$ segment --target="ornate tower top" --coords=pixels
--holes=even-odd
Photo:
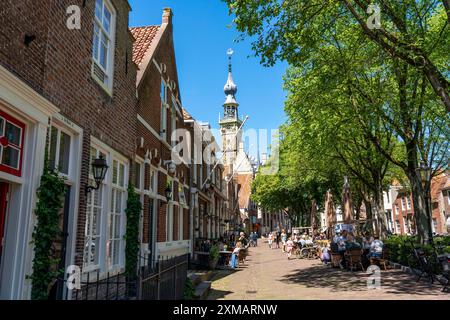
[[[229,58],[228,73],[228,78],[226,83],[224,87],[224,92],[227,97],[225,102],[224,105],[233,105],[237,106],[238,104],[235,98],[235,96],[237,92],[237,86],[234,82],[232,76],[232,63],[231,59],[234,52],[231,48],[227,50],[228,60]]]

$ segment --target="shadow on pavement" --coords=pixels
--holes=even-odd
[[[280,281],[287,283],[294,283],[303,285],[309,288],[328,288],[334,292],[363,291],[367,292],[367,282],[369,275],[364,272],[358,271],[353,272],[339,269],[335,269],[321,265],[298,269],[291,273],[284,276]],[[440,287],[423,281],[419,282],[412,276],[398,270],[389,270],[385,271],[381,271],[381,287],[384,292],[394,294],[429,295],[434,295],[438,296],[442,295]]]
[[[208,296],[206,300],[217,300],[225,297],[234,292],[229,291],[225,291],[221,290],[210,289]]]

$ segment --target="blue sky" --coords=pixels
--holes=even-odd
[[[223,109],[222,105],[225,100],[223,88],[227,78],[227,61],[226,50],[231,47],[235,53],[233,57],[233,77],[238,87],[238,92],[236,98],[240,105],[239,110],[241,116],[250,115],[245,128],[264,129],[274,129],[284,122],[285,117],[283,109],[285,96],[282,86],[282,78],[286,69],[287,63],[278,63],[275,67],[267,68],[260,65],[258,58],[252,57],[251,42],[249,38],[239,43],[234,42],[239,34],[231,24],[233,18],[228,15],[227,6],[220,0],[129,0],[133,11],[130,14],[130,26],[156,25],[161,24],[162,10],[166,7],[172,8],[174,15],[173,19],[174,27],[174,40],[181,96],[184,107],[199,121],[209,122],[213,128],[217,128],[219,112],[223,114]]]

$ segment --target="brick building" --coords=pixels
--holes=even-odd
[[[31,234],[36,221],[33,211],[36,201],[36,190],[43,167],[44,152],[47,133],[49,138],[49,160],[66,180],[67,190],[59,226],[64,237],[55,240],[55,257],[60,259],[60,269],[72,264],[82,266],[83,273],[99,271],[100,276],[119,274],[124,270],[126,192],[136,145],[136,95],[135,90],[136,68],[132,61],[132,48],[133,38],[128,29],[128,16],[131,9],[127,0],[67,1],[5,1],[0,12],[1,31],[0,36],[0,84],[0,111],[3,119],[16,126],[11,135],[3,141],[2,148],[10,148],[15,150],[1,169],[1,189],[8,189],[8,207],[2,230],[5,240],[2,256],[0,291],[3,299],[25,299],[30,297],[30,282],[25,277],[32,272],[32,255]],[[89,162],[101,155],[105,158],[110,169],[98,190],[86,192],[86,187],[93,184]],[[78,10],[72,11],[79,16],[81,28],[69,28],[68,8],[75,5]],[[53,288],[52,293],[62,295],[62,291]],[[20,140],[15,135],[20,131],[23,136]]]
[[[411,193],[405,188],[397,184],[390,187],[389,191],[384,193],[384,205],[386,212],[388,225],[388,229],[392,232],[398,234],[415,234],[416,232],[413,201]],[[448,233],[448,229],[446,222],[450,216],[450,206],[449,197],[450,181],[448,173],[444,172],[432,179],[431,188],[431,196],[432,218],[431,225],[433,233],[444,234]]]
[[[173,41],[172,10],[164,9],[161,25],[131,28],[131,32],[136,39],[133,50],[133,60],[138,67],[136,87],[138,96],[137,133],[138,146],[136,154],[137,167],[141,181],[135,181],[144,202],[142,246],[142,251],[154,259],[160,256],[171,256],[188,253],[190,249],[189,211],[190,178],[189,163],[180,158],[180,164],[175,161],[179,152],[173,155],[172,150],[187,136],[176,134],[176,129],[189,130],[184,122]]]

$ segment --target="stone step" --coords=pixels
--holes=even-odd
[[[214,276],[214,272],[212,271],[206,271],[204,272],[189,272],[188,274],[188,278],[191,279],[192,282],[195,288],[197,286],[202,282],[204,281],[208,281]]]
[[[211,288],[212,281],[202,281],[201,283],[196,286],[194,294],[194,299],[199,300],[205,300],[207,297]]]

